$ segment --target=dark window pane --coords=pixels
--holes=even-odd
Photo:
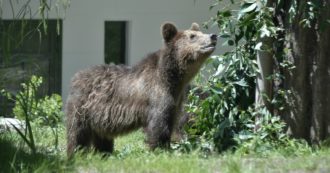
[[[105,63],[109,64],[110,63],[121,64],[125,64],[126,62],[126,22],[124,21],[106,21],[105,24],[105,49],[104,47],[105,53]]]
[[[62,20],[47,20],[47,34],[45,34],[42,27],[38,27],[40,23],[40,20],[0,20],[0,89],[5,89],[14,94],[18,92],[21,88],[20,84],[29,80],[32,75],[43,76],[43,84],[39,90],[39,95],[43,95],[55,93],[61,94],[61,74],[62,60],[61,56],[62,38],[62,34],[57,32],[58,24],[61,32]],[[10,115],[13,104],[6,99],[0,96],[0,115]]]

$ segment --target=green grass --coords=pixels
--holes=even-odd
[[[289,153],[280,150],[271,152],[266,154],[254,154],[246,155],[235,153],[215,154],[205,157],[197,152],[185,154],[174,151],[169,151],[157,150],[153,152],[149,151],[144,144],[144,134],[140,131],[136,132],[129,135],[118,138],[115,142],[115,152],[110,156],[105,156],[99,153],[90,152],[86,154],[78,153],[72,161],[67,161],[65,153],[65,139],[64,128],[61,129],[59,145],[58,151],[53,148],[53,137],[48,129],[39,129],[35,133],[37,144],[39,151],[37,155],[31,155],[29,150],[15,133],[11,133],[0,134],[0,172],[94,172],[178,172],[182,173],[187,172],[233,172],[231,173],[241,172],[330,172],[330,149],[326,148],[312,151],[301,152],[297,147],[297,152]]]

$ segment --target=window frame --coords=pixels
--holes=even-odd
[[[36,69],[37,75],[43,74],[47,77],[42,80],[47,80],[42,87],[39,95],[62,94],[62,56],[63,34],[63,21],[60,19],[47,19],[47,34],[45,34],[42,25],[40,25],[40,20],[36,19],[25,19],[21,20],[17,19],[4,19],[0,21],[0,26],[4,28],[0,30],[0,35],[5,34],[11,34],[20,31],[24,22],[27,22],[27,31],[29,32],[28,37],[23,39],[22,44],[17,46],[15,49],[6,50],[6,51],[10,52],[9,57],[8,64],[5,63],[5,52],[4,48],[0,50],[0,59],[2,59],[0,63],[0,69],[6,70],[10,70],[10,68],[15,68],[22,69],[23,73],[23,82],[27,82],[31,77],[31,75],[36,75],[24,67],[25,64],[29,63],[33,64],[35,62],[24,59],[21,59],[22,63],[15,63],[15,56],[27,57],[34,56],[35,60],[38,60],[38,57],[45,57],[46,66],[40,66],[40,69]],[[4,112],[0,111],[0,115],[6,116],[10,116],[11,110],[14,104],[2,97],[0,97],[0,108],[4,109]],[[16,86],[12,88],[4,83],[0,87],[15,93],[19,90],[20,86],[18,86],[22,81],[18,79],[12,83]],[[14,31],[4,31],[12,25]],[[0,40],[1,41],[0,45],[5,44],[3,40]],[[13,41],[14,46],[17,41]],[[35,28],[39,25],[38,29]]]
[[[104,22],[104,63],[108,64],[112,63],[117,64],[127,64],[128,62],[128,57],[127,59],[128,51],[128,21],[122,20],[107,20],[105,21]],[[112,59],[111,61],[111,58],[109,54],[110,50],[109,49],[110,45],[108,41],[111,41],[111,37],[107,31],[109,31],[109,28],[107,28],[112,24],[118,25],[116,24],[122,25],[123,29],[120,30],[120,41],[121,39],[120,46],[120,57],[117,59]]]

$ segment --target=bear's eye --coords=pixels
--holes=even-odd
[[[191,34],[190,37],[190,39],[193,39],[197,36],[195,34]]]

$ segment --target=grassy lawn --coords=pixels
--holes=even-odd
[[[158,150],[150,153],[143,142],[145,137],[140,131],[118,138],[115,143],[115,153],[110,156],[104,156],[99,153],[77,154],[73,161],[67,161],[65,153],[65,138],[64,129],[61,129],[58,152],[55,151],[53,145],[53,138],[48,130],[43,129],[35,130],[35,135],[39,150],[38,154],[34,156],[30,154],[28,149],[15,134],[6,133],[0,134],[0,172],[92,172],[90,173],[102,172],[178,172],[182,173],[187,172],[248,172],[322,172],[330,172],[330,149],[322,149],[314,151],[307,151],[303,153],[297,153],[287,154],[282,151],[278,151],[266,154],[247,155],[227,153],[219,155],[215,154],[205,157],[197,152],[193,153],[185,154],[173,151],[164,151]]]

